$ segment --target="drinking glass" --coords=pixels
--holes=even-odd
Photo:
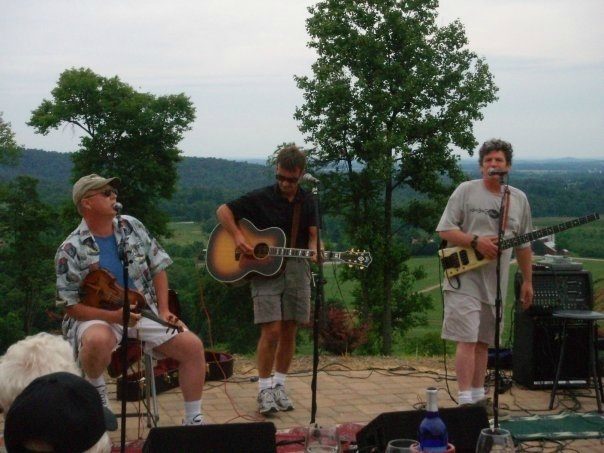
[[[486,428],[481,431],[476,448],[476,453],[500,453],[512,453],[515,451],[511,433],[507,430],[499,428]]]
[[[418,443],[416,440],[408,439],[394,439],[389,441],[387,447],[385,451],[387,453],[418,453]]]
[[[336,427],[323,427],[316,424],[311,424],[308,429],[305,441],[305,453],[339,453],[341,452],[338,434],[337,433]]]

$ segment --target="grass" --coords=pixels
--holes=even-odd
[[[169,222],[169,228],[172,233],[172,237],[162,240],[167,244],[181,245],[182,246],[191,244],[200,241],[207,242],[208,237],[208,233],[202,231],[200,224],[196,222]]]

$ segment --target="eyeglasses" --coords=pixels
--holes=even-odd
[[[89,195],[83,198],[90,198],[95,196],[101,194],[105,197],[110,197],[113,193],[117,198],[118,194],[118,190],[115,188],[109,188],[99,192],[97,192],[93,194]]]
[[[288,182],[292,184],[296,184],[299,180],[299,177],[288,177],[277,173],[275,176],[278,181],[283,182]]]

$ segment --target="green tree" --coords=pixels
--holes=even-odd
[[[45,313],[45,309],[54,307],[54,281],[53,258],[56,241],[53,226],[53,214],[51,209],[40,201],[36,190],[37,180],[27,176],[19,176],[8,184],[7,189],[0,200],[0,236],[4,242],[0,249],[0,262],[2,262],[2,277],[0,281],[0,289],[3,295],[3,303],[0,309],[0,331],[3,340],[14,340],[17,334],[25,335],[33,333],[34,330],[49,327]],[[18,319],[20,325],[14,325]]]
[[[52,100],[44,100],[38,108],[33,111],[29,124],[39,133],[46,135],[52,129],[56,129],[64,123],[69,124],[83,132],[79,150],[73,154],[73,180],[90,173],[97,173],[107,176],[119,176],[122,180],[120,199],[129,213],[142,219],[152,232],[159,235],[167,233],[168,216],[158,208],[159,200],[172,197],[177,179],[177,163],[180,159],[180,151],[177,146],[195,118],[195,110],[189,98],[183,94],[160,96],[138,92],[117,77],[105,78],[86,68],[64,70],[52,92]]]
[[[325,209],[342,215],[346,221],[348,232],[355,245],[371,250],[375,260],[365,273],[358,274],[361,284],[357,299],[360,310],[372,318],[376,342],[383,353],[391,352],[393,318],[399,313],[405,313],[404,304],[411,304],[421,309],[405,281],[411,271],[406,266],[408,238],[402,237],[399,230],[407,223],[433,230],[442,203],[451,189],[445,182],[444,174],[458,182],[462,177],[454,147],[472,152],[477,143],[473,134],[473,122],[482,118],[481,109],[496,99],[496,87],[486,63],[468,48],[464,28],[458,20],[441,27],[437,25],[437,0],[323,0],[308,9],[312,16],[306,21],[310,38],[309,46],[319,55],[312,66],[313,77],[296,77],[298,87],[303,90],[305,103],[296,109],[295,118],[313,146],[311,153],[315,167],[323,168],[325,175]],[[399,201],[398,195],[406,185],[418,196],[412,204]]]
[[[20,148],[17,144],[14,133],[11,128],[11,124],[3,120],[3,112],[0,112],[0,164],[8,164],[15,165],[20,153]]]

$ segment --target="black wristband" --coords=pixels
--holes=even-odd
[[[473,238],[470,243],[471,248],[475,250],[477,249],[478,237],[479,239],[478,235],[474,235]]]

